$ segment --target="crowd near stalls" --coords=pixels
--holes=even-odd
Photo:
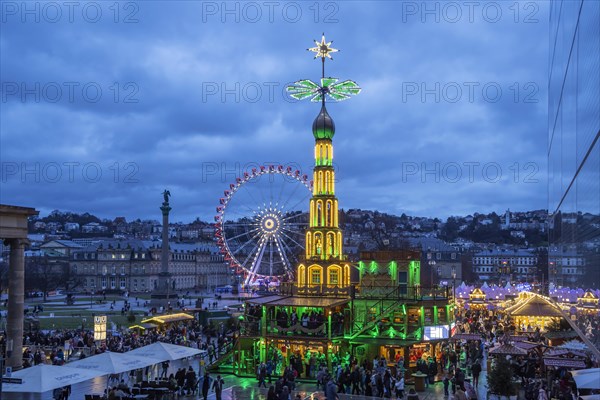
[[[543,296],[527,292],[523,292],[508,301],[504,299],[499,301],[494,309],[488,308],[470,307],[468,300],[456,309],[456,334],[452,337],[453,341],[467,351],[459,351],[459,360],[463,360],[467,370],[472,369],[474,359],[472,349],[481,347],[490,351],[487,360],[488,382],[490,389],[499,391],[506,390],[506,395],[515,395],[519,392],[528,399],[550,398],[571,400],[577,391],[585,395],[595,388],[590,386],[578,387],[573,377],[574,371],[584,371],[598,365],[597,350],[579,340],[580,334],[574,330],[565,318],[570,318],[567,314],[561,313],[560,306]],[[502,371],[507,366],[510,370],[510,375],[502,377]],[[597,325],[598,317],[589,316],[593,320]]]
[[[68,361],[81,359],[108,351],[122,353],[157,342],[162,342],[185,346],[206,351],[209,358],[216,359],[220,353],[225,352],[231,345],[235,326],[227,324],[212,325],[202,325],[192,315],[181,313],[153,317],[139,325],[135,325],[130,329],[124,329],[118,332],[108,332],[105,340],[96,340],[93,331],[80,329],[26,332],[24,338],[23,367],[29,367],[35,365],[48,363],[57,365],[61,365]]]

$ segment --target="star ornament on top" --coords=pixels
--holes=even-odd
[[[306,50],[316,53],[314,58],[322,57],[323,61],[326,57],[332,59],[330,53],[334,53],[340,51],[331,47],[332,41],[326,42],[324,34],[322,36],[321,42],[315,41],[316,47],[310,48]]]

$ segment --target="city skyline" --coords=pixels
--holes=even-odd
[[[284,86],[301,77],[315,80],[319,75],[319,64],[301,51],[319,39],[323,30],[341,52],[334,54],[326,74],[336,77],[352,76],[364,90],[360,97],[342,107],[332,104],[327,109],[337,124],[335,168],[341,208],[371,209],[398,215],[403,213],[436,217],[518,209],[539,209],[547,207],[547,116],[548,8],[544,3],[510,4],[487,3],[475,8],[459,2],[454,9],[438,2],[425,10],[420,2],[380,3],[381,7],[365,9],[360,3],[283,4],[269,11],[263,3],[233,3],[225,10],[221,3],[205,2],[164,9],[156,3],[124,3],[115,9],[102,5],[100,15],[89,9],[61,10],[60,17],[38,4],[39,15],[28,14],[17,5],[4,11],[2,76],[2,203],[29,205],[46,214],[55,209],[147,219],[157,218],[161,192],[167,187],[172,193],[173,220],[211,220],[227,186],[253,166],[288,165],[310,175],[311,124],[318,110],[314,104],[297,104],[283,93]]]

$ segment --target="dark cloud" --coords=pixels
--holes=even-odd
[[[459,19],[444,2],[429,2],[435,14],[426,14],[422,2],[362,2],[318,3],[318,10],[307,3],[278,3],[271,15],[263,3],[228,2],[232,14],[222,10],[223,2],[143,2],[127,9],[123,2],[118,15],[103,2],[101,19],[93,24],[76,11],[70,23],[65,8],[60,21],[51,24],[43,14],[38,23],[5,13],[0,41],[2,82],[1,123],[2,203],[30,205],[42,210],[63,209],[92,212],[102,216],[157,218],[162,189],[168,186],[173,194],[175,220],[211,219],[224,189],[247,168],[268,163],[291,165],[310,175],[313,139],[310,128],[319,105],[293,102],[282,94],[285,84],[301,78],[319,79],[319,63],[304,50],[324,31],[342,51],[327,66],[327,74],[359,82],[364,91],[355,99],[328,107],[338,129],[334,141],[340,205],[345,208],[355,207],[438,216],[510,209],[530,209],[546,207],[547,6],[542,2],[515,15],[508,3],[501,4],[501,18],[495,23],[494,6],[483,2],[470,18],[467,4],[458,2],[462,13]],[[499,178],[482,173],[485,165],[502,168]],[[260,7],[261,17],[257,19],[252,5]],[[477,168],[472,180],[468,168]],[[494,98],[495,89],[500,87],[502,94]],[[461,179],[456,179],[456,166],[460,168]]]

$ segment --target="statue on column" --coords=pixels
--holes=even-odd
[[[163,193],[164,200],[163,204],[166,205],[170,204],[169,203],[169,197],[171,196],[170,191],[165,189]]]

